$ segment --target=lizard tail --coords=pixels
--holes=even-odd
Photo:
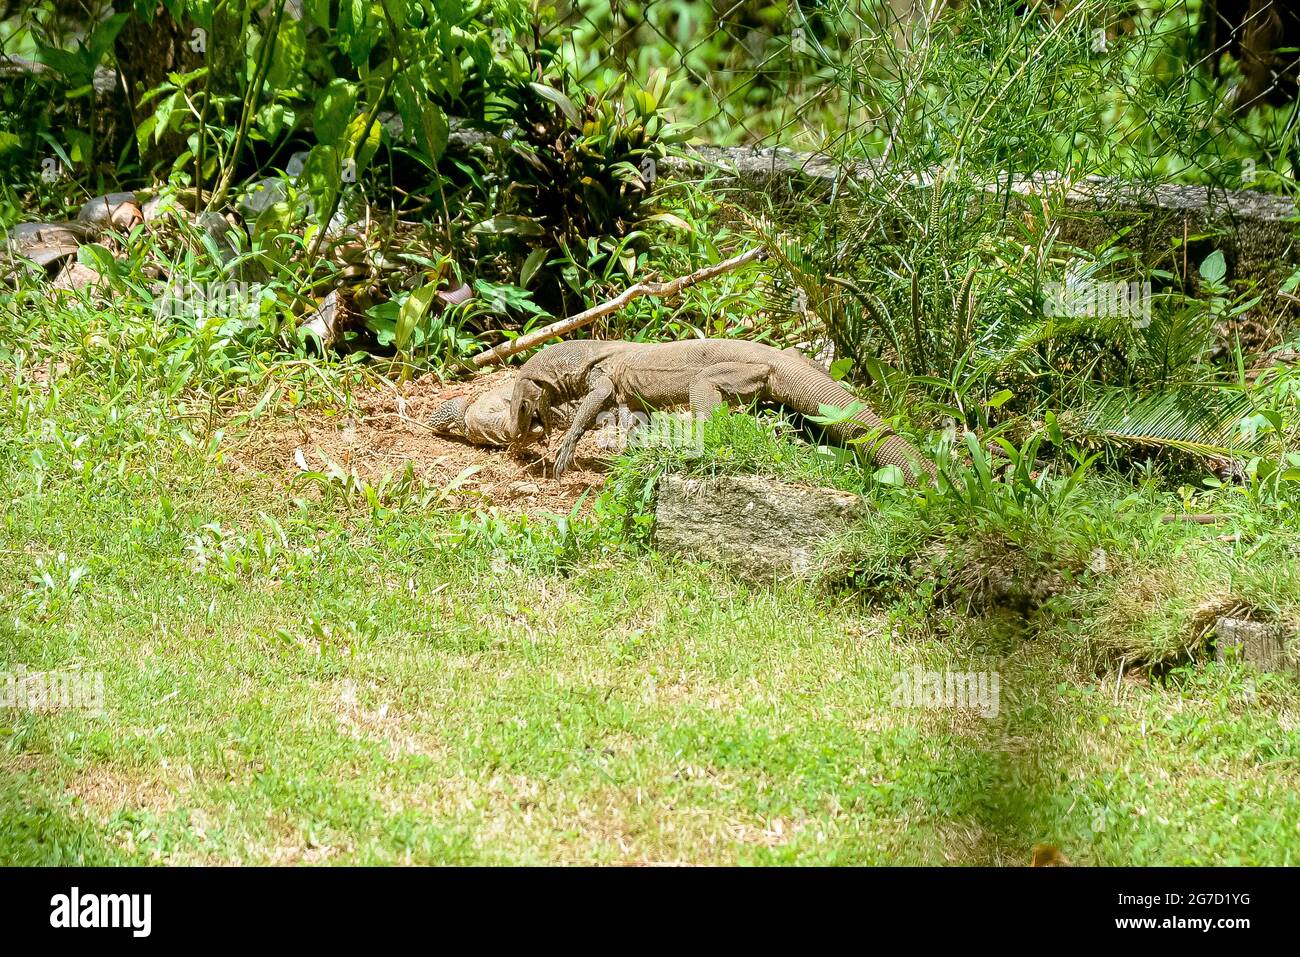
[[[819,415],[822,405],[843,409],[861,401],[810,362],[800,357],[779,363],[768,383],[769,398],[806,416]],[[923,473],[933,482],[936,472],[933,464],[915,448],[891,429],[882,419],[869,409],[861,407],[850,421],[828,427],[827,432],[839,442],[865,435],[873,436],[862,444],[871,460],[882,466],[891,465],[899,468],[911,484],[916,485]]]

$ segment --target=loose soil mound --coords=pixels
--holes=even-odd
[[[559,480],[549,477],[553,455],[539,444],[517,453],[504,449],[482,448],[432,433],[425,424],[439,402],[458,396],[486,391],[512,375],[506,369],[467,382],[444,384],[430,374],[396,387],[372,388],[353,395],[353,409],[300,411],[256,423],[242,439],[236,441],[227,459],[238,471],[265,475],[286,485],[305,470],[329,473],[331,464],[373,485],[387,476],[401,477],[409,462],[417,477],[444,487],[470,469],[478,469],[456,487],[468,507],[474,499],[512,511],[568,513],[583,493],[603,485],[605,458],[589,435],[581,444],[575,466]],[[553,446],[561,437],[551,436]]]

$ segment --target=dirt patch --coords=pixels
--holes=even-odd
[[[448,399],[489,390],[511,376],[510,370],[500,370],[467,382],[444,384],[431,374],[398,386],[372,387],[353,394],[353,409],[300,411],[253,423],[244,436],[234,441],[226,459],[237,472],[267,476],[287,486],[306,470],[333,473],[336,469],[374,486],[386,478],[400,479],[409,464],[415,476],[437,487],[455,486],[458,503],[471,507],[475,501],[519,512],[568,513],[583,493],[602,487],[607,458],[589,434],[580,445],[574,467],[558,480],[549,475],[554,452],[537,444],[521,452],[479,447],[435,434],[425,425],[437,404]],[[550,444],[557,445],[561,436],[552,435]]]
[[[419,755],[438,759],[445,756],[439,744],[409,730],[410,716],[390,707],[388,701],[379,701],[376,707],[367,707],[364,699],[375,698],[375,689],[370,687],[362,689],[361,696],[355,679],[345,679],[328,685],[329,693],[327,697],[335,713],[339,732],[355,739],[377,741],[386,746],[390,759],[395,760],[407,755]]]
[[[179,798],[185,797],[188,788],[165,779],[156,773],[143,770],[136,772],[98,765],[90,767],[79,773],[66,784],[67,792],[74,795],[101,821],[107,821],[114,815],[125,810],[147,811],[161,816],[177,807]]]

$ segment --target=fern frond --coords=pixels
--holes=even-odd
[[[1083,437],[1105,442],[1171,448],[1202,455],[1231,457],[1248,451],[1257,443],[1244,438],[1238,424],[1253,409],[1250,394],[1238,386],[1209,383],[1180,384],[1137,399],[1120,390],[1109,390],[1096,402],[1085,408],[1080,418],[1079,431]]]

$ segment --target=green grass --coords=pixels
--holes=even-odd
[[[105,674],[106,714],[3,712],[0,859],[6,863],[575,862],[1025,863],[1030,844],[1050,840],[1084,863],[1293,862],[1300,846],[1295,685],[1213,666],[1162,686],[1080,675],[1054,645],[940,611],[921,624],[805,587],[753,588],[705,568],[607,550],[572,570],[535,561],[536,545],[523,539],[494,548],[459,531],[454,514],[354,507],[305,495],[295,504],[267,479],[237,479],[215,459],[176,457],[155,449],[163,464],[103,480],[54,479],[10,461],[0,548],[3,657],[37,671],[78,666]],[[1002,680],[999,717],[891,707],[894,674],[912,667],[950,668],[993,655]]]
[[[40,308],[0,318],[17,350],[0,351],[6,385],[0,393],[0,664],[37,671],[78,668],[104,675],[105,712],[0,710],[0,863],[589,863],[1026,864],[1033,843],[1054,842],[1077,864],[1296,863],[1300,840],[1300,692],[1294,679],[1193,661],[1155,681],[1134,673],[1120,680],[1088,652],[1100,622],[1140,646],[1153,632],[1136,611],[1118,612],[1114,591],[1126,572],[1088,578],[1029,618],[976,614],[932,587],[938,565],[904,561],[935,542],[955,550],[951,568],[994,546],[1034,567],[1071,564],[1101,541],[1156,568],[1175,534],[1183,551],[1228,550],[1197,573],[1278,618],[1292,614],[1294,521],[1228,489],[1196,507],[1238,508],[1234,526],[1265,539],[1218,547],[1215,529],[1159,529],[1158,513],[1173,497],[1145,487],[1125,501],[1113,476],[1036,506],[1012,483],[975,505],[887,490],[873,492],[873,549],[855,551],[856,573],[834,585],[750,586],[715,568],[662,559],[623,539],[613,496],[589,520],[511,522],[457,510],[456,500],[391,485],[386,497],[328,482],[291,485],[230,467],[224,450],[263,423],[243,411],[317,404],[357,386],[348,369],[243,351],[116,312]],[[697,471],[763,470],[865,490],[863,478],[743,416],[728,416]],[[895,675],[914,669],[995,670],[1001,679],[998,714],[895,706]],[[634,456],[615,475],[625,494],[657,466]],[[1155,620],[1164,606],[1147,602],[1137,610]]]
[[[73,487],[20,494],[3,520],[4,656],[38,670],[79,666],[105,673],[105,715],[6,713],[0,856],[6,863],[579,862],[1024,863],[1030,844],[1048,839],[1085,863],[1292,862],[1300,844],[1295,689],[1281,680],[1250,686],[1244,673],[1214,667],[1163,688],[1136,682],[1083,678],[1063,668],[1054,648],[951,620],[934,629],[892,629],[882,615],[797,587],[757,590],[705,569],[659,561],[608,560],[573,574],[523,572],[504,554],[441,542],[439,517],[396,513],[374,520],[314,504],[294,509],[219,475],[173,475],[170,494],[189,503],[167,515],[147,483],[92,497]],[[916,664],[938,669],[974,659],[980,644],[991,641],[1002,674],[999,718],[890,707],[893,675]],[[199,567],[192,543],[209,522],[242,529],[221,560]],[[30,584],[36,561],[58,562],[88,569],[71,591]],[[259,515],[273,516],[289,545],[249,545]]]

